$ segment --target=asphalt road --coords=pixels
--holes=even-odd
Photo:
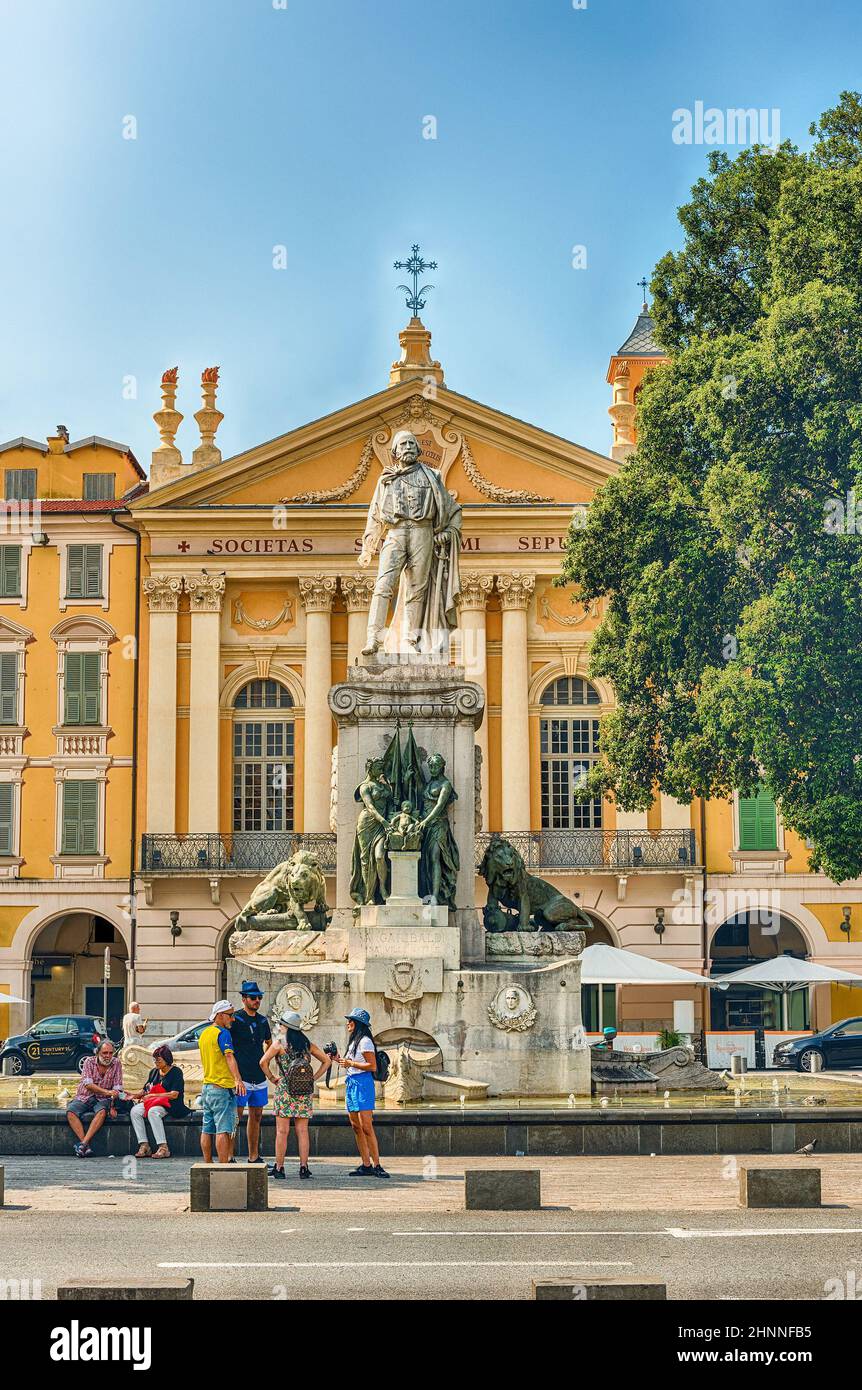
[[[193,1275],[199,1298],[253,1300],[301,1296],[320,1300],[348,1290],[351,1297],[406,1299],[529,1299],[533,1277],[621,1275],[663,1277],[673,1299],[817,1300],[858,1269],[862,1289],[862,1212],[837,1209],[775,1213],[624,1213],[601,1216],[558,1209],[536,1213],[440,1213],[417,1221],[415,1214],[363,1214],[359,1199],[355,1214],[299,1215],[287,1209],[258,1214],[86,1214],[5,1209],[0,1215],[0,1279],[41,1279],[42,1297],[53,1298],[57,1283],[84,1273],[109,1278]]]

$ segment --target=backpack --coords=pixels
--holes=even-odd
[[[292,1098],[299,1098],[312,1096],[314,1088],[314,1082],[313,1069],[309,1052],[298,1054],[290,1054],[289,1059],[280,1059],[283,1063],[281,1070],[286,1083],[288,1095]]]
[[[376,1068],[375,1080],[381,1083],[385,1083],[389,1079],[391,1062],[389,1055],[385,1050],[375,1048],[377,1065]]]

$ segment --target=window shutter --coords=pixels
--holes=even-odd
[[[98,845],[99,782],[91,781],[66,781],[63,785],[63,819],[61,852],[67,854],[96,854]]]
[[[102,546],[88,545],[83,547],[84,551],[84,596],[89,597],[102,597]]]
[[[777,846],[777,820],[774,800],[766,791],[760,790],[755,796],[746,798],[740,797],[738,806],[739,844],[741,850],[775,850]]]
[[[18,657],[16,653],[1,653],[0,658],[0,725],[15,725],[18,721],[18,693],[17,689],[18,679]]]
[[[98,652],[87,652],[81,654],[82,660],[82,723],[96,725],[101,722],[100,699],[100,656]]]
[[[67,651],[65,655],[64,672],[65,678],[64,723],[68,725],[79,725],[82,721],[83,665],[83,653]]]
[[[98,845],[98,831],[99,783],[92,781],[81,782],[81,816],[80,853],[87,854],[96,854]]]
[[[67,597],[84,597],[84,546],[79,544],[68,546],[67,555]]]
[[[21,546],[3,545],[0,548],[0,597],[19,597],[21,592]]]
[[[13,783],[3,781],[0,785],[0,855],[10,855],[13,851]]]

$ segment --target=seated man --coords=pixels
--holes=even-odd
[[[116,1117],[116,1101],[120,1094],[122,1085],[121,1065],[112,1042],[106,1038],[100,1045],[96,1054],[86,1058],[83,1065],[80,1082],[75,1096],[68,1106],[66,1116],[69,1124],[78,1141],[74,1146],[75,1155],[83,1158],[91,1155],[90,1141],[103,1125],[107,1114]],[[88,1115],[92,1116],[85,1134],[82,1122]]]

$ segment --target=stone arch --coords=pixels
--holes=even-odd
[[[613,692],[608,682],[587,674],[588,657],[586,649],[573,654],[573,660],[569,661],[558,659],[548,662],[533,675],[530,681],[528,695],[530,707],[536,711],[544,708],[540,703],[542,693],[555,680],[565,676],[576,676],[586,681],[596,689],[600,698],[600,704],[594,707],[598,713],[614,704]]]
[[[101,643],[110,643],[117,640],[117,634],[110,624],[94,615],[86,614],[76,614],[63,619],[50,631],[50,637],[58,644],[73,641],[93,641]]]
[[[235,700],[240,690],[251,681],[258,679],[270,679],[282,684],[289,691],[293,704],[294,713],[298,715],[304,714],[305,702],[304,686],[298,674],[283,663],[273,661],[263,677],[253,661],[246,661],[229,673],[222,685],[219,702],[221,712],[226,715],[232,714]]]
[[[43,912],[36,907],[24,918],[18,927],[11,943],[12,950],[28,964],[32,961],[34,945],[43,930],[63,918],[75,915],[88,915],[100,917],[111,924],[121,937],[130,959],[131,955],[131,927],[120,909],[107,904],[100,904],[98,908],[89,909],[85,903],[79,907],[75,903]]]

